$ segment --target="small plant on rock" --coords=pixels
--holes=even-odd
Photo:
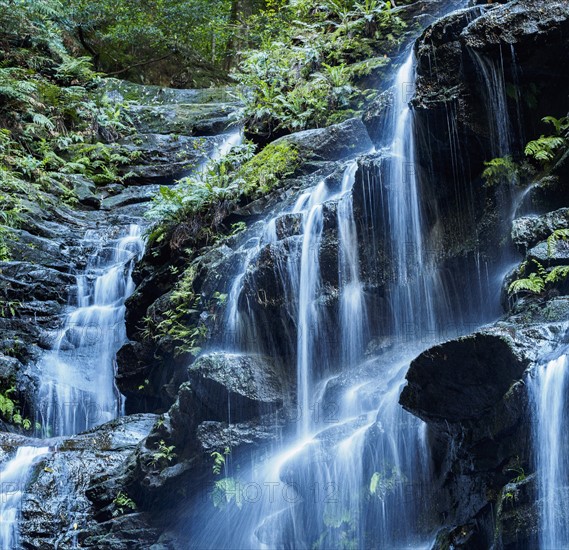
[[[173,461],[177,456],[174,445],[166,445],[165,440],[160,440],[157,451],[153,455],[152,460],[152,464],[155,465],[162,463],[163,464],[167,464]]]
[[[137,505],[128,495],[121,491],[119,492],[113,501],[115,508],[113,512],[114,517],[133,511],[137,509]]]

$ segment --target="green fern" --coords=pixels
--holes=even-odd
[[[511,283],[508,290],[509,294],[516,294],[522,292],[529,292],[535,294],[539,294],[543,292],[545,288],[545,281],[543,277],[536,273],[532,273],[526,278],[519,279]]]
[[[569,266],[556,266],[549,272],[545,279],[545,284],[549,284],[554,285],[566,281],[569,277]]]
[[[547,116],[541,119],[544,122],[553,125],[557,136],[561,136],[569,130],[569,117],[563,117],[559,119],[552,116]]]
[[[547,239],[548,255],[551,256],[554,254],[557,243],[560,240],[567,241],[569,238],[569,228],[564,228],[560,229],[556,229]]]
[[[484,163],[485,167],[486,167],[482,174],[486,187],[492,187],[505,182],[513,181],[517,182],[519,169],[517,165],[513,160],[511,156],[506,156],[504,157],[498,157]]]
[[[525,155],[543,163],[551,162],[555,157],[558,150],[566,143],[564,138],[557,136],[546,136],[542,135],[539,139],[531,141],[526,145],[525,151]]]

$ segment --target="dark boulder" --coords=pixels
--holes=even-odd
[[[522,548],[531,548],[537,546],[539,527],[540,509],[537,486],[537,476],[534,474],[529,476],[521,475],[522,479],[513,481],[505,485],[501,492],[498,502],[497,517],[497,527],[496,532],[500,535],[497,542],[506,550],[516,550]]]
[[[120,143],[127,151],[140,155],[135,165],[124,167],[123,172],[128,175],[129,180],[148,182],[157,180],[162,183],[171,183],[175,177],[179,178],[187,174],[206,160],[213,152],[214,148],[222,142],[225,136],[205,137],[200,138],[180,135],[166,134],[137,134],[123,139]]]
[[[341,123],[324,128],[307,130],[288,135],[279,139],[274,143],[289,143],[296,146],[305,160],[325,160],[329,161],[342,160],[371,150],[373,146],[364,124],[360,119],[353,118]]]
[[[489,412],[504,396],[512,384],[522,376],[530,362],[527,353],[515,339],[505,331],[500,334],[479,333],[439,345],[424,352],[412,362],[406,377],[408,382],[401,395],[401,404],[408,410],[426,421],[433,420],[453,422],[479,418]]]
[[[555,230],[569,228],[569,208],[562,208],[539,216],[535,215],[518,218],[514,220],[512,228],[512,239],[520,251],[524,253],[530,248],[549,237]]]
[[[188,372],[192,389],[203,408],[209,411],[209,418],[222,421],[228,419],[237,422],[255,417],[265,412],[270,412],[281,406],[288,398],[287,394],[290,383],[286,374],[267,357],[224,353],[212,353],[199,357],[190,367]]]

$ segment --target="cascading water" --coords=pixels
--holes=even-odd
[[[365,286],[361,279],[358,236],[355,220],[353,193],[358,161],[347,162],[341,184],[337,188],[325,179],[299,197],[290,214],[302,216],[302,232],[297,244],[289,244],[287,259],[275,261],[275,269],[292,304],[286,307],[296,326],[296,357],[298,422],[295,440],[274,452],[273,456],[251,459],[251,468],[236,475],[243,488],[253,483],[259,486],[285,488],[287,499],[269,498],[266,494],[252,506],[242,503],[243,509],[226,510],[222,519],[214,514],[194,522],[189,539],[197,546],[243,548],[259,547],[280,548],[320,547],[324,548],[359,547],[421,547],[429,539],[418,527],[427,502],[424,492],[429,472],[423,423],[403,410],[398,403],[409,361],[428,344],[425,335],[436,340],[436,311],[446,311],[435,300],[445,301],[444,290],[434,288],[438,282],[435,266],[424,257],[423,224],[420,208],[418,179],[413,168],[415,156],[413,115],[408,103],[414,88],[414,59],[411,53],[397,74],[388,148],[378,154],[388,157],[387,181],[381,209],[388,217],[389,248],[395,267],[387,292],[389,325],[388,330],[396,347],[378,357],[363,361],[369,331]],[[254,319],[240,295],[246,273],[265,245],[277,246],[274,229],[279,217],[268,220],[260,236],[248,250],[243,266],[230,289],[227,326],[230,333],[255,334]],[[332,325],[322,304],[323,282],[320,259],[325,231],[330,231],[329,214],[335,211],[337,220],[338,276],[337,326]],[[251,346],[251,338],[241,345],[251,353]],[[397,339],[405,337],[405,347],[399,347]],[[410,327],[421,329],[408,335]]]
[[[384,209],[388,216],[388,224],[390,235],[391,260],[394,264],[393,280],[390,291],[393,322],[393,333],[398,335],[418,331],[432,336],[435,329],[435,313],[434,309],[435,287],[431,278],[432,266],[427,265],[425,256],[424,229],[419,204],[419,193],[415,157],[415,148],[413,118],[411,110],[408,104],[414,92],[414,57],[411,53],[398,73],[395,83],[394,103],[392,114],[393,139],[390,148],[391,156],[389,162],[386,205]]]
[[[87,254],[87,261],[76,273],[76,292],[71,296],[69,310],[64,319],[63,326],[55,335],[52,349],[41,358],[37,368],[41,372],[36,405],[36,422],[38,435],[43,438],[72,435],[105,423],[123,414],[124,402],[115,383],[116,365],[116,354],[126,341],[125,302],[134,290],[134,283],[131,276],[136,263],[143,256],[145,245],[141,225],[131,223],[123,226],[109,226],[104,229],[88,229],[78,244],[79,255]],[[19,548],[18,521],[21,504],[35,461],[50,451],[49,447],[20,446],[13,457],[6,461],[0,472],[0,548],[7,549]],[[193,169],[200,176],[207,168],[207,163],[222,157],[242,141],[242,132],[237,130],[221,136],[208,160]]]
[[[144,246],[140,226],[132,224],[113,238],[105,238],[99,231],[91,230],[86,232],[83,243],[86,248],[95,247],[84,270],[77,277],[77,305],[67,316],[64,326],[58,333],[53,350],[44,357],[40,366],[42,375],[38,401],[40,411],[38,418],[44,436],[71,435],[116,418],[121,413],[121,398],[115,384],[115,358],[117,352],[126,340],[124,319],[125,301],[135,288],[131,276],[135,262],[143,254]]]
[[[48,447],[37,447],[21,446],[16,452],[15,456],[5,464],[0,474],[0,549],[5,550],[11,550],[19,547],[19,538],[18,521],[22,499],[30,472],[35,460],[49,451]]]
[[[341,291],[340,304],[340,323],[343,328],[341,347],[343,364],[352,364],[360,358],[366,339],[365,302],[359,267],[360,263],[359,258],[357,232],[353,209],[353,200],[351,189],[354,183],[358,163],[354,161],[347,167],[342,183],[342,196],[338,202],[338,207],[339,273]]]
[[[542,550],[569,548],[569,515],[567,507],[567,499],[569,488],[569,415],[567,394],[569,389],[569,356],[565,353],[545,364],[539,366],[532,377],[528,380],[530,398],[533,406],[533,427],[534,457],[537,475],[539,512],[539,545]]]

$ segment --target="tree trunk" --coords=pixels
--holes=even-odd
[[[247,43],[247,21],[251,15],[256,12],[259,6],[259,2],[254,0],[232,0],[229,25],[232,30],[226,46],[226,54],[225,58],[224,69],[228,72],[234,65],[237,60],[239,50],[243,48]]]

